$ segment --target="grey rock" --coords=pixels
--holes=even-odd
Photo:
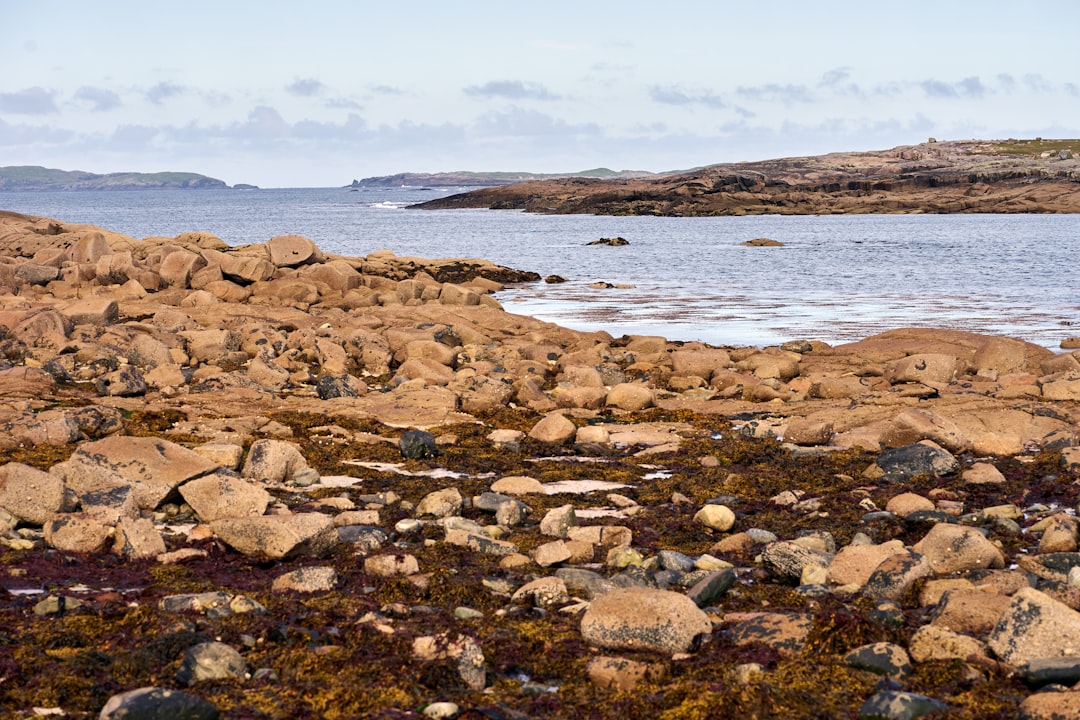
[[[896,678],[902,677],[911,673],[912,669],[910,658],[906,650],[901,646],[885,642],[879,642],[852,649],[843,659],[844,663],[857,669],[864,670],[880,675]]]
[[[591,600],[618,587],[615,583],[596,572],[582,568],[560,568],[555,571],[554,575],[564,581],[569,592],[578,595],[583,595]]]
[[[858,719],[863,720],[912,720],[925,715],[947,711],[948,707],[944,703],[926,696],[912,693],[896,691],[883,691],[877,693],[866,700],[859,710]]]
[[[779,541],[771,543],[764,548],[761,555],[762,565],[772,574],[787,581],[796,582],[800,580],[803,568],[813,563],[827,568],[834,557],[828,553],[812,550],[790,541]]]
[[[111,696],[99,714],[99,720],[218,720],[220,713],[215,706],[202,698],[184,692],[158,687],[146,687]]]
[[[725,594],[736,582],[735,571],[729,568],[712,572],[693,586],[686,594],[700,609],[710,605]]]
[[[274,592],[281,592],[290,591],[304,593],[327,592],[333,590],[338,581],[337,571],[330,567],[304,567],[277,577],[273,582],[271,588]]]
[[[897,474],[906,478],[924,474],[939,475],[949,475],[959,469],[959,462],[951,453],[939,447],[922,442],[888,450],[880,454],[877,460],[877,465],[888,474]]]
[[[230,646],[219,642],[206,642],[194,646],[188,649],[177,673],[177,681],[185,685],[189,685],[208,680],[242,679],[248,674],[248,668],[240,653]]]
[[[399,439],[399,447],[402,457],[415,460],[435,457],[438,453],[435,437],[429,432],[421,430],[411,429],[404,432]]]
[[[364,394],[363,387],[357,379],[349,375],[321,375],[316,382],[316,391],[320,399],[325,400],[340,398],[347,398],[358,397]]]
[[[1033,659],[1020,669],[1020,676],[1029,686],[1040,687],[1050,684],[1057,684],[1070,687],[1080,682],[1080,657],[1045,658],[1037,658]]]
[[[141,373],[134,366],[126,365],[115,371],[99,377],[95,382],[95,388],[98,396],[107,397],[133,397],[145,395],[147,388],[147,384]]]
[[[657,559],[661,567],[667,570],[673,570],[682,573],[688,573],[694,569],[694,559],[687,555],[676,551],[666,550],[662,550],[657,555]]]
[[[363,525],[350,525],[337,528],[338,540],[343,543],[353,545],[359,552],[371,552],[379,549],[389,541],[389,534],[383,529],[377,526]]]

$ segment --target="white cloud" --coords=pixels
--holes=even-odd
[[[102,112],[115,109],[122,105],[120,97],[117,93],[107,89],[89,86],[82,86],[75,93],[73,97],[76,101],[87,104],[92,112]]]
[[[8,93],[0,93],[0,112],[6,112],[15,114],[36,115],[53,114],[59,112],[54,99],[57,92],[36,86],[24,89],[20,91]]]
[[[322,82],[313,78],[304,78],[295,80],[284,88],[290,94],[299,97],[312,97],[320,94],[327,88]]]
[[[483,85],[466,87],[462,90],[466,95],[483,98],[497,98],[515,100],[558,100],[560,96],[553,94],[545,87],[538,83],[513,80],[491,81]]]
[[[187,93],[187,88],[179,84],[163,81],[158,83],[145,92],[145,96],[152,104],[161,104],[164,100]]]

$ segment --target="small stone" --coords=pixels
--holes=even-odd
[[[912,670],[910,659],[907,652],[901,646],[885,642],[880,642],[856,648],[843,657],[843,662],[852,667],[888,677],[898,678],[910,674]]]
[[[402,556],[382,555],[369,557],[364,559],[364,573],[378,577],[407,576],[419,573],[419,567],[417,559],[413,555],[406,554]]]
[[[548,511],[545,515],[540,524],[540,530],[541,534],[549,536],[563,538],[567,537],[568,532],[570,528],[578,525],[575,511],[573,505],[567,504]]]
[[[456,703],[446,701],[442,702],[437,702],[429,704],[424,708],[423,712],[425,716],[434,720],[445,720],[457,716],[460,711],[460,707]]]
[[[694,516],[694,521],[720,532],[727,532],[734,526],[736,518],[734,512],[725,505],[709,504],[702,507]]]

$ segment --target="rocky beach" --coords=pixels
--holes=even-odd
[[[359,258],[327,254],[308,238],[289,234],[236,248],[203,231],[142,239],[55,219],[0,212],[0,586],[0,707],[4,717],[149,718],[1029,718],[1080,717],[1080,485],[1080,338],[1065,336],[1057,352],[1021,340],[932,328],[896,329],[841,346],[798,337],[775,347],[716,347],[669,338],[575,331],[503,310],[493,293],[537,276],[474,258],[423,259],[380,250]],[[1056,175],[1039,187],[1047,203],[1071,201],[1076,180]],[[969,203],[1018,177],[958,181]]]

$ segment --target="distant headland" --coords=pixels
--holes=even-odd
[[[617,215],[700,216],[781,214],[788,215],[871,213],[1080,213],[1080,140],[1032,139],[937,141],[932,138],[925,143],[877,151],[831,153],[826,155],[710,165],[692,170],[633,178],[570,178],[535,180],[452,195],[418,205],[427,209],[466,208],[514,209],[537,213]]]
[[[534,181],[579,178],[604,179],[633,179],[657,177],[658,173],[630,170],[615,171],[607,168],[597,168],[571,173],[538,173],[505,171],[499,172],[483,172],[461,171],[433,173],[415,173],[407,172],[384,176],[369,177],[358,180],[354,179],[347,187],[354,188],[389,187],[494,187]]]
[[[0,166],[0,191],[69,191],[92,190],[171,189],[230,189],[226,183],[218,179],[195,173],[181,172],[163,172],[153,173],[123,172],[100,174],[76,170],[70,171],[34,166]],[[258,189],[255,185],[237,184],[231,189]]]

